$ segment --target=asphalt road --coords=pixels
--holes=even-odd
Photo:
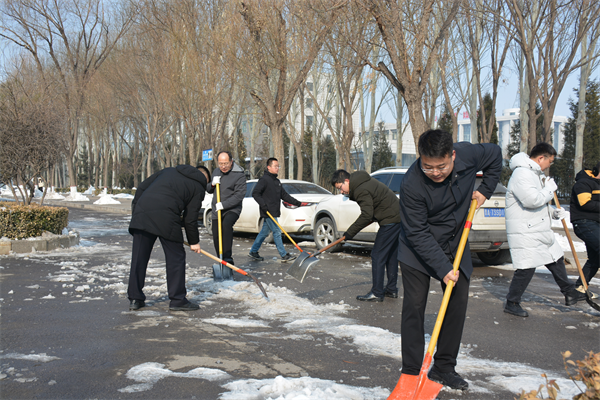
[[[255,235],[237,235],[234,244],[235,263],[261,279],[273,299],[263,300],[251,281],[236,273],[234,280],[248,284],[233,290],[210,283],[211,261],[200,255],[188,253],[188,298],[201,303],[199,312],[169,312],[164,285],[164,254],[156,244],[147,278],[148,307],[141,312],[129,312],[125,293],[132,240],[126,231],[129,216],[71,209],[70,228],[80,230],[82,247],[52,252],[0,257],[0,398],[9,399],[216,399],[229,391],[222,380],[192,379],[184,374],[196,368],[213,368],[229,373],[227,380],[307,377],[331,380],[346,385],[393,390],[400,375],[399,339],[401,299],[387,299],[382,303],[360,303],[354,298],[369,291],[371,279],[369,249],[358,246],[348,247],[344,252],[323,255],[302,285],[284,274],[289,265],[278,262],[275,246],[263,246],[260,252],[267,259],[263,262],[250,262],[246,256]],[[471,295],[458,368],[474,389],[464,393],[442,389],[438,399],[511,399],[519,396],[510,390],[524,369],[532,369],[528,377],[544,372],[565,379],[561,351],[573,351],[573,359],[581,359],[590,351],[599,351],[600,314],[583,302],[568,308],[550,274],[536,274],[523,300],[531,316],[523,319],[503,313],[503,302],[513,273],[509,270],[484,266],[478,260],[471,286]],[[431,332],[442,295],[439,285],[433,282],[429,299],[426,331]],[[157,362],[165,379],[136,378],[133,367]],[[214,253],[211,237],[203,230],[200,246]],[[361,327],[368,330],[364,335],[339,332],[345,329],[355,331]],[[313,327],[299,329],[293,324],[312,320]],[[502,386],[502,378],[510,378],[513,383]]]

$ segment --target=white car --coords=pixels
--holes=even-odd
[[[498,184],[492,197],[488,200],[476,211],[469,239],[470,248],[472,252],[476,252],[481,261],[487,264],[501,264],[505,262],[510,262],[510,257],[505,226],[504,210],[506,189],[502,185]],[[312,226],[314,240],[319,250],[339,238],[360,215],[360,208],[356,202],[352,201],[346,196],[340,194],[318,204],[314,214]],[[389,167],[377,171],[371,174],[372,177],[387,185],[398,197],[401,182],[408,168]],[[374,242],[379,227],[378,223],[373,223],[360,231],[351,241]],[[480,184],[482,178],[477,178],[475,188]],[[334,247],[333,251],[341,249],[341,244]]]
[[[333,194],[319,185],[307,181],[280,179],[282,185],[286,192],[299,201],[304,202],[311,203],[309,206],[297,207],[282,201],[281,215],[278,219],[279,223],[287,233],[309,233],[311,230],[311,224],[316,207],[319,202],[333,197]],[[252,192],[258,180],[254,179],[246,182],[246,194],[243,201],[242,210],[239,218],[234,226],[234,231],[243,232],[258,233],[262,227],[263,220],[260,216],[259,207],[257,203],[252,196]],[[206,194],[203,204],[203,218],[204,224],[210,232],[212,229],[211,203],[213,194]],[[267,240],[271,239],[271,234]]]

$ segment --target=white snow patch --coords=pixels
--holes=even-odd
[[[48,356],[46,353],[32,354],[8,353],[8,354],[0,355],[0,359],[4,358],[9,359],[17,359],[33,361],[42,362],[48,362],[59,359],[61,358],[53,356]]]
[[[269,327],[268,322],[252,320],[247,318],[236,319],[230,318],[210,318],[208,319],[201,319],[203,322],[215,325],[223,325],[235,328],[258,328]]]
[[[563,251],[566,251],[570,252],[571,248],[567,237],[555,232],[554,235],[555,235],[555,239],[559,244],[561,247]],[[586,250],[585,243],[576,241],[573,241],[576,252],[585,252]]]
[[[387,389],[379,387],[372,388],[355,387],[338,383],[334,381],[308,377],[294,378],[285,378],[280,375],[273,379],[256,380],[256,379],[240,380],[222,385],[231,392],[221,394],[220,400],[314,400],[333,399],[356,400],[377,400],[387,398],[391,392]]]
[[[102,196],[92,204],[99,205],[112,205],[114,204],[118,205],[122,204],[118,201],[112,198],[112,196],[108,195],[104,195],[106,196]]]
[[[127,373],[126,377],[140,383],[128,386],[119,390],[119,392],[126,393],[132,393],[150,390],[159,380],[168,377],[174,377],[202,379],[210,381],[214,381],[226,379],[231,376],[225,372],[217,369],[205,368],[199,368],[193,369],[186,373],[174,372],[166,368],[164,364],[149,362],[132,367]]]

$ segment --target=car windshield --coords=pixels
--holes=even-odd
[[[315,184],[310,183],[290,182],[282,183],[284,190],[289,194],[330,194],[332,193],[323,188]]]
[[[507,191],[505,187],[500,183],[498,183],[494,191],[494,194],[497,195],[504,195]],[[475,183],[475,190],[480,186],[482,182],[482,178],[481,177],[477,177]]]

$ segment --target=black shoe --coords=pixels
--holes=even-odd
[[[386,291],[384,295],[385,297],[394,298],[398,298],[398,292]]]
[[[565,295],[565,303],[568,307],[569,306],[575,305],[578,301],[586,300],[587,296],[585,292],[583,293],[577,290],[578,289],[573,289]]]
[[[138,310],[139,309],[145,307],[145,302],[142,300],[130,300],[129,310],[132,311]]]
[[[264,257],[261,257],[258,252],[250,252],[248,256],[256,261],[263,261],[264,259]]]
[[[379,297],[374,294],[372,293],[374,292],[369,292],[368,294],[364,295],[360,295],[355,298],[360,301],[378,302],[382,302],[384,301],[384,297]]]
[[[460,390],[464,391],[468,389],[468,384],[458,373],[454,372],[443,373],[438,371],[435,366],[428,372],[428,378],[433,381],[444,385],[456,390]]]
[[[285,253],[287,254],[283,256],[281,260],[283,262],[288,262],[296,259],[298,257],[295,255],[293,255],[289,253]]]
[[[197,310],[201,307],[199,305],[191,302],[188,302],[188,303],[182,306],[178,306],[172,307],[174,306],[169,307],[169,310],[172,311],[192,311]]]
[[[528,313],[521,307],[519,303],[508,301],[507,300],[504,310],[504,312],[514,315],[522,317],[528,317]]]

